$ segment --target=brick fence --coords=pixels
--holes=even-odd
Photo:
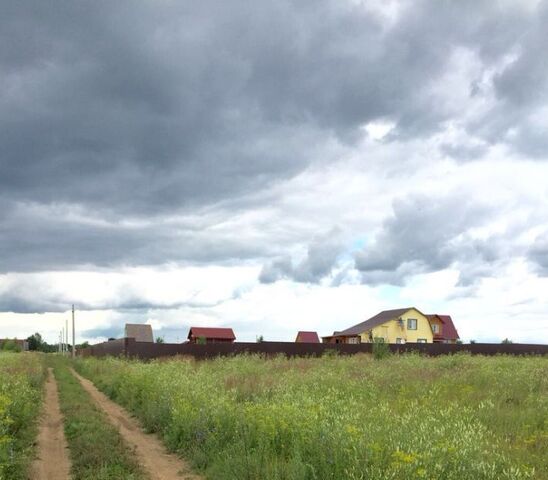
[[[242,354],[246,353],[261,354],[269,356],[282,354],[291,357],[320,356],[327,352],[335,351],[343,355],[350,355],[360,353],[370,353],[372,349],[372,344],[316,344],[285,342],[238,343],[223,343],[202,345],[185,343],[181,344],[162,344],[137,342],[132,338],[124,338],[91,346],[78,352],[79,356],[122,356],[130,358],[149,359],[179,355],[190,356],[197,359],[201,359]],[[389,344],[390,350],[395,353],[418,352],[431,356],[435,356],[460,352],[468,352],[472,354],[491,355],[501,354],[520,355],[548,355],[548,345],[518,344],[438,344],[408,343],[403,345]]]

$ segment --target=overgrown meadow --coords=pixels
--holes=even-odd
[[[36,431],[36,422],[40,412],[42,396],[42,388],[46,373],[43,355],[12,353],[0,353],[0,480],[26,478],[28,468],[32,458],[32,448]]]
[[[486,357],[461,355],[427,358],[416,355],[394,356],[377,361],[368,355],[300,359],[277,358],[268,360],[255,356],[243,356],[198,362],[186,359],[145,363],[115,359],[88,359],[77,362],[78,370],[93,380],[101,389],[136,414],[150,430],[160,432],[171,449],[181,452],[211,479],[434,479],[455,480],[548,478],[548,357]]]

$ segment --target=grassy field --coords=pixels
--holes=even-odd
[[[126,446],[116,429],[111,425],[102,412],[98,410],[93,401],[83,389],[79,382],[69,371],[69,362],[61,358],[53,358],[49,361],[54,365],[54,373],[58,384],[61,410],[65,421],[65,433],[70,451],[70,455],[72,466],[71,475],[73,480],[142,480],[147,478],[139,466],[134,452]]]
[[[181,452],[211,479],[438,479],[455,480],[548,478],[548,359],[535,357],[476,357],[461,355],[427,358],[415,355],[397,356],[377,361],[368,355],[313,359],[264,359],[246,356],[201,362],[183,360],[143,363],[111,359],[88,359],[77,362],[77,369],[113,398],[136,414],[150,430],[159,432],[171,449]]]
[[[0,480],[17,479],[26,478],[33,454],[33,446],[37,421],[40,412],[42,396],[42,387],[45,377],[44,356],[15,353],[0,353]]]

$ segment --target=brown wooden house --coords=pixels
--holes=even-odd
[[[138,342],[146,342],[150,343],[154,341],[153,338],[153,333],[151,325],[147,324],[131,324],[127,323],[129,324],[125,324],[125,331],[124,336],[127,338],[134,338]]]
[[[202,340],[205,343],[233,343],[236,338],[232,329],[232,328],[203,327],[202,327],[191,327],[188,334],[188,343],[201,343]]]

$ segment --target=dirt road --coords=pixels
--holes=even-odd
[[[150,476],[151,480],[202,480],[200,476],[193,474],[188,464],[174,454],[170,454],[156,436],[144,433],[139,423],[122,408],[97,389],[92,382],[79,375],[76,371],[71,370],[86,391],[103,410],[111,422],[118,428],[121,435],[131,448],[135,448],[139,462]]]
[[[56,382],[50,368],[48,371],[48,375],[45,387],[45,401],[43,413],[39,427],[39,431],[37,439],[37,451],[38,455],[32,466],[30,478],[34,480],[65,480],[69,479],[70,466],[66,441],[63,428],[63,420],[59,405],[59,399]]]

